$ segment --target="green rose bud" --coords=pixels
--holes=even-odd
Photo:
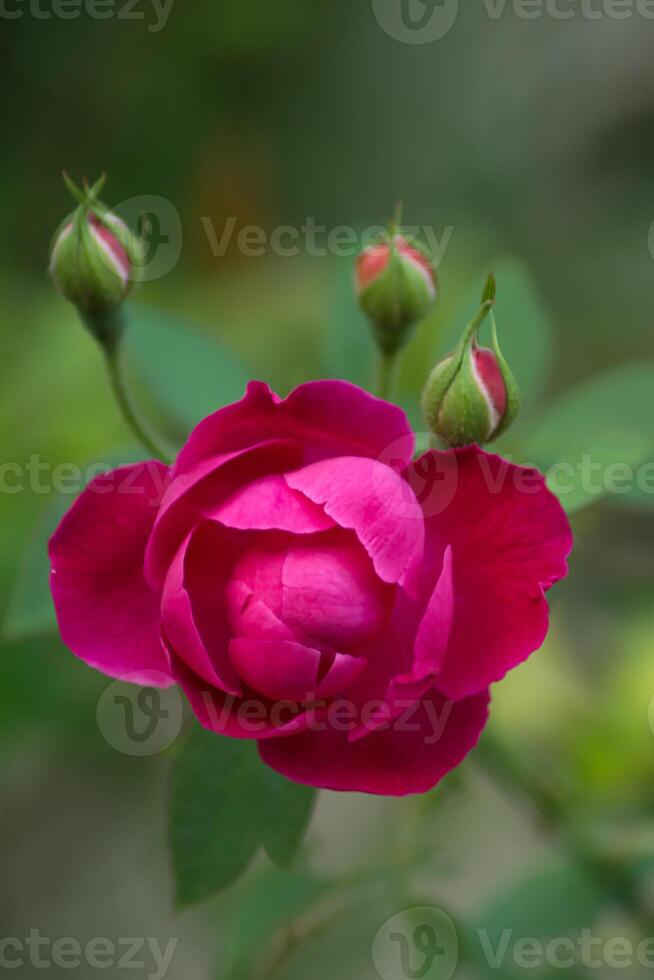
[[[65,176],[67,187],[79,202],[75,210],[64,220],[54,236],[50,256],[49,271],[58,290],[76,306],[84,322],[99,340],[106,342],[120,320],[116,314],[136,279],[142,256],[142,245],[123,221],[110,211],[97,197],[104,183],[104,177],[91,188],[81,191]]]
[[[369,318],[378,344],[381,350],[389,354],[395,353],[407,340],[412,327],[426,315],[434,304],[437,295],[436,278],[433,267],[426,255],[399,233],[391,232],[388,239],[371,246],[357,257],[355,273],[355,283],[360,304]]]
[[[520,405],[520,393],[514,377],[500,350],[493,312],[495,293],[495,278],[490,276],[484,291],[482,307],[466,329],[456,350],[441,361],[433,370],[423,391],[423,411],[428,428],[451,446],[458,447],[474,443],[482,445],[499,437],[515,421]],[[478,332],[487,316],[492,320],[492,349],[479,347],[477,337]]]

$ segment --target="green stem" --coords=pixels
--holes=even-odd
[[[376,392],[379,398],[390,400],[392,394],[395,378],[398,359],[398,351],[387,352],[381,349],[378,362]]]
[[[169,453],[150,432],[139,416],[131,401],[121,365],[121,343],[119,337],[115,342],[105,345],[104,349],[107,368],[114,396],[125,420],[136,437],[153,456],[168,464],[172,461]]]

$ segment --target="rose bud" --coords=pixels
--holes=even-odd
[[[434,369],[423,391],[423,411],[428,428],[452,447],[458,447],[474,443],[482,445],[499,437],[516,418],[520,405],[520,393],[513,375],[499,348],[496,326],[492,312],[493,298],[488,298],[465,332],[456,350],[441,361]],[[492,349],[480,347],[477,340],[477,331],[488,314],[492,318]],[[483,295],[489,295],[488,285]],[[494,297],[494,285],[491,292]]]
[[[100,340],[109,315],[116,311],[128,294],[135,279],[141,256],[141,244],[121,219],[107,209],[96,197],[105,180],[82,192],[65,177],[68,188],[81,203],[64,221],[54,236],[50,258],[49,271],[58,290],[76,306],[84,321]]]
[[[355,282],[360,304],[370,320],[378,344],[385,353],[395,353],[408,338],[410,329],[427,314],[435,301],[437,294],[435,270],[427,257],[418,247],[400,234],[392,233],[387,241],[381,241],[367,248],[356,260]]]

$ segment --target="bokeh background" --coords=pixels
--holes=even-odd
[[[104,198],[131,219],[152,208],[170,241],[161,245],[159,272],[134,295],[128,366],[144,406],[174,440],[210,409],[239,396],[248,377],[265,378],[281,392],[308,378],[337,375],[370,385],[374,350],[351,293],[352,256],[244,254],[233,238],[224,255],[215,255],[207,228],[258,226],[268,235],[282,225],[366,228],[387,220],[402,197],[406,221],[451,236],[439,267],[442,300],[419,328],[402,366],[398,396],[419,429],[418,393],[437,355],[460,329],[490,267],[497,271],[499,334],[525,392],[525,414],[503,449],[544,466],[589,453],[600,462],[642,467],[654,458],[652,331],[654,264],[649,242],[654,213],[654,22],[640,15],[590,18],[571,2],[572,18],[521,18],[510,4],[494,19],[482,1],[462,5],[451,31],[434,43],[406,44],[381,28],[371,0],[351,2],[175,0],[166,23],[142,0],[130,17],[60,19],[43,3],[7,6],[0,16],[0,347],[0,596],[2,680],[0,684],[0,917],[2,936],[153,937],[179,940],[167,978],[377,977],[371,951],[376,931],[405,904],[437,906],[457,921],[461,948],[457,977],[498,976],[480,957],[474,929],[514,929],[514,936],[640,936],[654,918],[654,603],[654,487],[602,494],[577,486],[569,501],[578,541],[568,582],[553,596],[553,628],[545,648],[497,689],[491,729],[526,775],[545,785],[567,814],[564,833],[549,830],[530,806],[493,779],[477,754],[421,804],[323,792],[296,875],[275,872],[262,857],[238,886],[197,909],[176,913],[167,843],[168,753],[134,758],[112,745],[95,717],[107,681],[74,659],[57,641],[48,594],[45,541],[92,461],[112,462],[139,454],[111,399],[99,352],[45,276],[50,236],[71,205],[59,175],[110,175]],[[334,920],[271,970],[279,935],[314,905],[325,903]],[[615,876],[594,875],[570,853],[570,833],[616,865]],[[618,897],[625,877],[643,912],[639,924],[626,914]],[[560,975],[518,968],[508,954],[499,976]],[[105,977],[148,976],[148,968],[103,970]],[[403,897],[387,886],[401,866]],[[89,977],[85,966],[47,974]],[[43,976],[27,962],[14,976]]]

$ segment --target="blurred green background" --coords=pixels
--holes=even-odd
[[[385,884],[389,865],[405,862],[403,903],[441,907],[458,922],[463,952],[456,977],[487,977],[474,929],[513,928],[516,936],[642,935],[617,901],[513,795],[493,782],[475,754],[414,813],[417,803],[322,793],[298,876],[272,872],[263,857],[235,889],[199,908],[176,914],[166,842],[168,758],[131,758],[110,745],[96,722],[96,706],[108,682],[74,659],[57,640],[48,596],[45,541],[91,461],[114,462],[139,455],[111,400],[99,353],[45,275],[50,235],[71,206],[60,177],[110,175],[104,198],[132,220],[153,196],[169,241],[162,248],[162,273],[135,294],[128,346],[130,369],[145,406],[174,439],[210,409],[239,396],[248,377],[264,378],[282,392],[311,377],[340,376],[370,385],[374,352],[351,291],[352,256],[243,254],[233,240],[223,256],[214,254],[208,227],[219,237],[228,219],[272,232],[281,225],[367,228],[387,220],[402,197],[406,222],[451,235],[440,265],[441,302],[418,330],[402,366],[399,398],[419,428],[418,393],[435,359],[460,329],[490,267],[497,271],[499,337],[525,391],[525,414],[502,448],[543,466],[583,457],[640,468],[654,458],[652,327],[654,264],[648,241],[654,216],[654,22],[641,17],[589,19],[572,3],[572,19],[518,17],[510,3],[498,19],[481,3],[462,5],[453,30],[435,43],[404,44],[382,30],[370,0],[330,4],[296,0],[174,3],[164,27],[145,0],[122,16],[61,18],[43,6],[7,4],[0,16],[0,216],[0,417],[2,456],[0,506],[0,596],[2,679],[0,686],[0,917],[2,936],[26,937],[36,927],[46,936],[179,938],[167,978],[376,977],[370,947],[379,927],[403,906]],[[563,799],[573,831],[626,874],[649,923],[654,919],[654,605],[654,487],[599,495],[577,486],[569,501],[577,538],[570,579],[553,597],[553,628],[545,648],[496,690],[492,727],[526,769]],[[316,899],[343,914],[268,973],[280,935]],[[500,976],[559,975],[521,969],[507,961]],[[49,976],[90,976],[84,968],[49,970]],[[113,966],[104,977],[149,975]],[[28,962],[14,976],[44,975]]]

